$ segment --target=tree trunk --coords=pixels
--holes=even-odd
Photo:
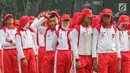
[[[26,2],[23,0],[24,11],[24,15],[27,15],[28,14],[29,6],[29,0],[26,1],[28,2]]]
[[[73,15],[74,11],[75,4],[75,0],[72,0],[71,11],[71,17]]]

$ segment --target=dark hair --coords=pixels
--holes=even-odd
[[[53,18],[57,16],[51,16],[48,18]]]

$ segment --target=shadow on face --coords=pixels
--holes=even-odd
[[[84,22],[88,25],[92,24],[91,23],[91,20],[92,18],[85,16],[84,18]]]
[[[57,20],[55,16],[49,18],[49,23],[52,28],[56,28],[55,27],[57,23]]]
[[[63,20],[62,24],[66,27],[70,24],[70,20],[68,19],[64,19],[66,20]]]
[[[14,23],[14,19],[12,17],[8,17],[10,18],[7,18],[6,23],[9,24],[13,24]]]
[[[105,14],[101,17],[103,18],[103,22],[107,24],[109,24],[111,20],[111,16],[106,14]]]

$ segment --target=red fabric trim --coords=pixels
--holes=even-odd
[[[21,34],[19,30],[16,34],[17,35],[19,35],[21,37]],[[21,44],[23,47],[22,39],[22,37],[21,40]]]
[[[25,60],[27,58],[23,58],[20,60]]]
[[[68,30],[67,35],[67,37],[68,47],[70,51],[71,49],[70,41],[68,35],[69,37],[69,33],[73,30],[72,28]]]
[[[76,63],[77,62],[81,61],[79,59],[75,59]]]
[[[95,57],[91,59],[94,61],[98,59]]]
[[[66,30],[61,27],[60,29],[63,31],[68,31]]]
[[[46,35],[49,29],[50,30],[52,29],[48,28],[47,27],[44,37],[45,49],[46,47]],[[55,32],[58,38],[59,35],[59,30],[58,30]],[[58,46],[58,41],[57,44]]]
[[[113,27],[116,33],[117,29],[118,30],[114,25]]]
[[[69,50],[71,50],[71,47],[69,37],[68,37],[70,33],[73,29],[73,28],[70,28],[67,33],[68,44],[69,46]],[[80,25],[76,25],[74,28],[77,30],[79,34],[78,37],[78,43],[77,46],[79,43],[80,31]]]
[[[92,26],[92,29],[96,28],[99,32],[100,30],[101,25],[99,24],[97,24],[94,28]]]
[[[15,26],[14,28],[10,28],[7,26],[4,27],[0,30],[3,30],[6,34],[6,29],[15,29]]]
[[[45,32],[44,39],[45,47],[46,49],[46,36],[47,32],[49,29],[48,27]]]
[[[99,24],[94,28],[96,28],[99,33],[100,33],[100,29],[102,25],[100,24]],[[116,33],[117,29],[116,27],[112,25],[111,27],[113,27]]]
[[[76,45],[79,45],[80,33],[80,25],[76,25],[75,28],[78,32],[78,44]]]
[[[118,58],[118,61],[121,61],[121,58]]]
[[[36,39],[38,47],[39,45],[39,38],[38,29],[36,33]]]
[[[10,43],[13,43],[13,40],[9,40]]]
[[[60,30],[59,28],[55,33],[56,33],[58,39]],[[59,44],[57,40],[56,46],[60,45]]]
[[[16,35],[20,35],[21,37],[21,35],[20,31],[16,33]]]
[[[34,32],[31,28],[27,28],[32,32]]]
[[[6,32],[6,26],[1,29],[5,32]]]

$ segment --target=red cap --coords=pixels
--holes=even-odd
[[[83,9],[81,13],[82,13],[89,17],[93,17],[94,16],[91,9],[87,8],[86,8],[84,9]]]
[[[50,14],[50,16],[56,16],[59,20],[60,17],[57,12],[58,11],[51,11]]]
[[[13,18],[13,15],[11,14],[7,14],[4,16],[4,20],[6,20],[10,17],[11,18]]]
[[[103,15],[101,11],[98,16],[101,17]]]
[[[47,12],[44,11],[40,12],[41,13],[37,16],[40,17],[46,16],[46,13]]]
[[[34,16],[30,16],[29,18],[31,23],[35,20],[35,17]]]
[[[80,12],[76,12],[74,13],[72,18],[78,18],[79,17],[81,13]]]
[[[20,19],[20,24],[18,30],[19,30],[23,29],[28,22],[30,22],[29,17],[27,16],[22,16]]]
[[[85,8],[80,12],[82,13],[86,13],[88,9],[89,8]]]
[[[125,24],[129,24],[129,17],[126,15],[121,15],[119,18],[120,23]]]
[[[67,14],[63,14],[61,17],[62,20],[70,20],[70,16]]]
[[[129,22],[130,20],[130,15],[129,17]]]
[[[73,15],[73,16],[70,22],[71,22],[69,26],[69,28],[73,28],[76,24],[77,18],[82,14],[79,12],[75,12]]]
[[[105,8],[104,10],[103,8],[102,15],[104,15],[104,14],[112,16],[113,14],[111,9],[107,8]]]
[[[15,27],[15,22],[14,18],[12,14],[6,14],[4,17],[4,25],[7,25],[6,20],[9,18],[13,18],[14,21],[13,24]]]

